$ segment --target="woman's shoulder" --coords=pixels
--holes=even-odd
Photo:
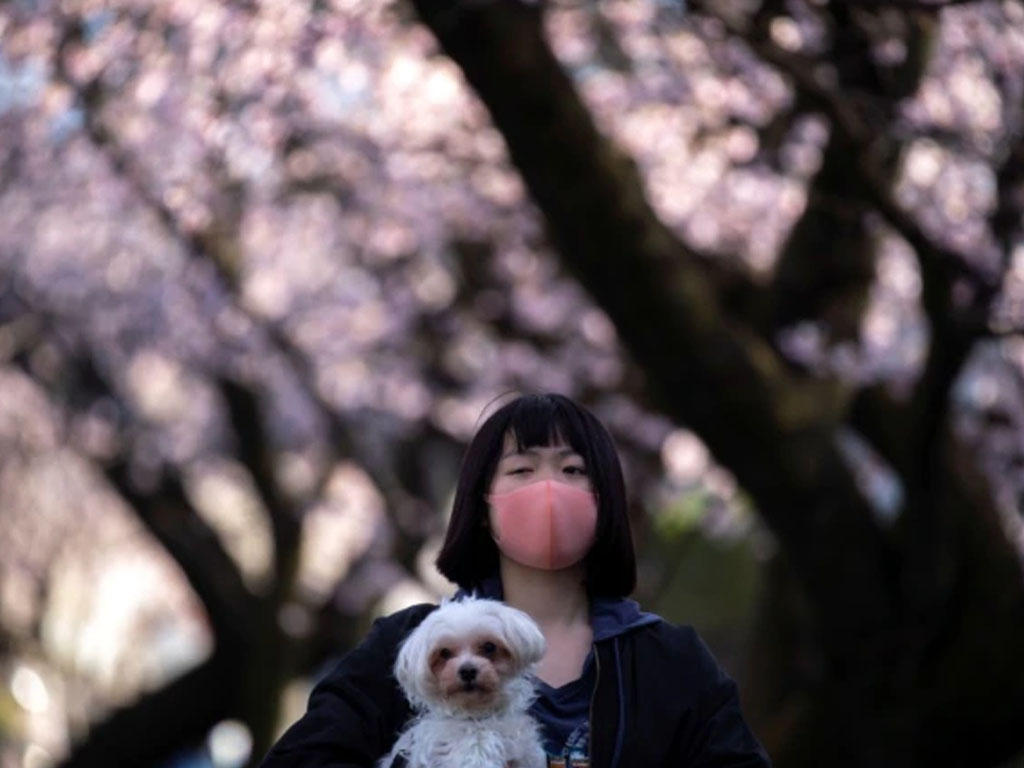
[[[650,641],[666,643],[674,647],[694,651],[703,643],[696,629],[692,626],[684,624],[675,624],[660,616],[654,614],[659,619],[644,626],[646,636]]]
[[[392,613],[380,616],[374,619],[368,631],[360,643],[341,659],[342,667],[353,659],[360,659],[372,655],[394,656],[397,652],[397,648],[405,638],[429,613],[437,608],[435,604],[422,603],[412,605]]]
[[[395,629],[400,630],[413,628],[421,622],[430,613],[438,607],[435,603],[418,603],[380,617],[374,623],[388,629]]]
[[[707,683],[718,683],[724,676],[724,672],[710,649],[700,636],[695,628],[689,625],[678,625],[659,617],[659,621],[646,624],[633,634],[637,654],[639,658],[658,659],[661,664],[671,666],[683,671],[687,677],[696,677]]]
[[[364,642],[373,645],[396,645],[410,633],[424,620],[426,616],[439,606],[429,603],[418,603],[389,614],[383,615],[375,619]]]
[[[390,669],[402,641],[437,605],[422,603],[376,618],[361,642],[338,659],[331,670],[321,682],[319,688],[330,689],[340,680],[370,676],[378,676],[381,670]]]

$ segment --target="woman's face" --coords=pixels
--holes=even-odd
[[[549,446],[537,446],[518,451],[514,435],[506,434],[502,451],[489,490],[489,495],[504,494],[533,483],[548,480],[558,481],[588,491],[593,491],[583,458],[564,442],[558,441]]]
[[[507,559],[529,568],[548,570],[562,570],[579,565],[594,542],[597,512],[592,486],[582,457],[562,441],[517,451],[515,439],[507,435],[490,488],[491,502],[488,506],[488,528],[492,531],[503,562]],[[525,495],[505,496],[521,490]],[[547,481],[560,484],[552,488]]]

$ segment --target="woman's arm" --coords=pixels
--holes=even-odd
[[[399,643],[434,606],[420,605],[376,621],[364,641],[343,658],[334,670],[315,687],[310,697],[307,711],[277,742],[261,763],[261,768],[372,768],[378,759],[389,750],[396,731],[408,715],[408,707],[391,673]]]
[[[770,759],[743,718],[736,684],[721,668],[703,641],[693,632],[691,637],[694,671],[701,684],[694,716],[675,735],[675,753],[680,759],[678,764],[699,768],[770,768]]]
[[[770,762],[767,755],[745,722],[740,707],[736,685],[729,679],[724,683],[705,693],[702,698],[699,728],[691,744],[691,760],[684,764],[698,768],[770,768]]]

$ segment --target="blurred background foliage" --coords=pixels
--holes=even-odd
[[[740,684],[750,721],[779,766],[1009,765],[1024,748],[1024,603],[1021,493],[1024,488],[1024,4],[1015,0],[588,0],[387,2],[383,0],[12,0],[0,7],[0,766],[238,766],[253,763],[302,708],[311,683],[384,612],[450,592],[432,568],[465,442],[495,399],[511,391],[562,391],[587,403],[616,435],[628,473],[640,563],[639,600],[674,621],[696,624]]]

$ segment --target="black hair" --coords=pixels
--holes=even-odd
[[[436,561],[437,568],[449,580],[469,591],[499,572],[498,552],[487,525],[488,507],[485,497],[491,484],[507,434],[512,434],[518,450],[564,442],[583,458],[588,477],[598,502],[598,515],[595,541],[585,559],[587,592],[592,596],[623,597],[632,592],[636,582],[636,563],[628,515],[625,487],[620,461],[613,441],[607,430],[591,412],[568,397],[557,394],[531,394],[518,397],[501,407],[484,422],[470,442],[463,460],[445,540]]]

